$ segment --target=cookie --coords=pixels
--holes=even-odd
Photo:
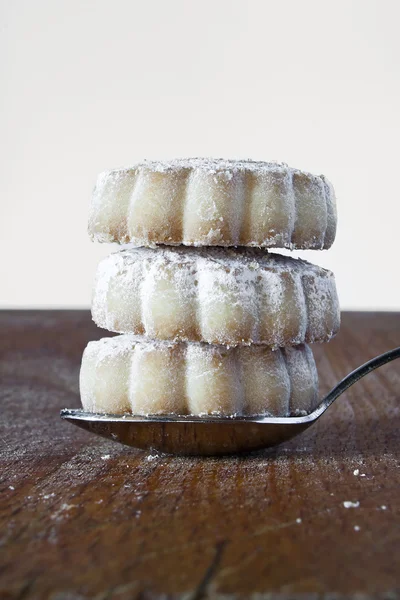
[[[313,355],[308,346],[304,345],[274,351],[264,346],[242,346],[235,348],[196,343],[145,341],[130,335],[123,335],[88,343],[83,355],[80,377],[81,402],[86,411],[116,414],[131,413],[141,415],[162,414],[240,416],[260,415],[281,416],[304,414],[311,412],[318,404],[318,379]]]
[[[125,250],[110,255],[99,264],[93,292],[92,315],[97,325],[114,332],[134,334],[164,340],[195,341],[234,346],[244,344],[262,344],[275,348],[307,342],[326,342],[337,332],[340,322],[340,313],[334,277],[331,272],[307,262],[253,248],[245,249],[164,247],[155,249],[143,248]]]
[[[332,186],[324,176],[316,176],[281,164],[251,161],[195,158],[160,162],[148,161],[126,168],[109,171],[99,175],[94,191],[89,220],[89,233],[92,239],[102,242],[132,243],[138,246],[153,246],[157,244],[200,246],[250,246],[307,249],[329,248],[334,241],[337,221],[335,196]]]

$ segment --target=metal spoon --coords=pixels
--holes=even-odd
[[[84,429],[127,445],[145,449],[154,449],[161,452],[185,455],[218,455],[252,451],[276,445],[288,440],[311,426],[347,388],[375,369],[395,359],[400,357],[400,346],[371,360],[353,371],[331,390],[314,411],[306,416],[294,417],[204,417],[171,415],[167,416],[158,416],[114,415],[89,413],[79,409],[63,409],[60,414],[62,418]]]

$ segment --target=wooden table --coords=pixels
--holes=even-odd
[[[216,459],[182,458],[149,454],[106,441],[59,420],[60,407],[79,407],[78,376],[81,353],[88,340],[103,335],[91,322],[88,311],[3,311],[0,315],[0,440],[1,448],[0,489],[0,599],[100,600],[142,598],[255,598],[305,599],[313,592],[315,598],[400,598],[400,360],[385,366],[351,388],[313,428],[284,446],[252,455]],[[400,344],[400,313],[346,313],[340,335],[328,345],[314,347],[323,393],[352,369],[373,356]]]

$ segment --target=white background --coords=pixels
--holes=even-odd
[[[4,307],[88,307],[95,266],[114,247],[90,243],[86,233],[88,204],[97,173],[108,168],[127,165],[144,158],[168,158],[189,156],[246,157],[262,160],[283,160],[292,166],[327,175],[336,188],[340,223],[336,241],[331,251],[302,253],[307,259],[335,270],[343,309],[400,309],[398,234],[400,225],[399,158],[400,122],[400,69],[399,2],[395,0],[275,1],[259,0],[125,0],[0,0],[0,257],[0,305]]]

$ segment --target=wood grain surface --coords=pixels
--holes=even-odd
[[[78,377],[81,354],[86,343],[103,335],[91,322],[88,311],[3,311],[0,316],[0,599],[84,600],[174,598],[196,599],[273,598],[287,599],[306,598],[400,598],[400,360],[384,366],[351,388],[312,429],[283,446],[251,455],[222,458],[182,458],[149,454],[96,437],[60,420],[59,408],[79,406]],[[400,343],[400,313],[346,313],[340,334],[330,344],[314,346],[323,394],[354,367]],[[355,504],[346,509],[345,501]]]

